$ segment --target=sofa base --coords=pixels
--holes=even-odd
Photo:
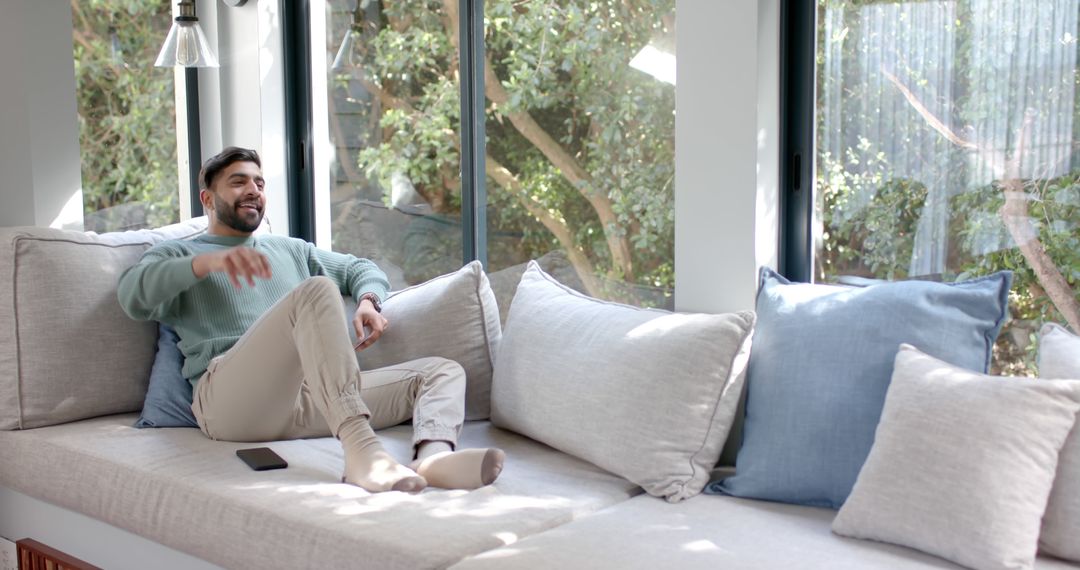
[[[158,570],[221,570],[220,567],[103,522],[18,492],[0,485],[0,536],[13,540],[31,538],[99,567],[120,570],[153,567]]]

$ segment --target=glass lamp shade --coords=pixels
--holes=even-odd
[[[208,40],[196,21],[174,21],[162,48],[155,63],[155,67],[219,67],[217,59],[209,46]]]
[[[354,31],[350,30],[346,32],[331,66],[331,70],[337,72],[341,72],[355,66],[353,59]]]

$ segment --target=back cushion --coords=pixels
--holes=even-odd
[[[735,475],[709,487],[711,491],[742,497],[837,508],[845,501],[872,446],[899,344],[910,343],[929,355],[971,370],[985,373],[997,335],[1005,318],[1011,274],[1001,273],[953,284],[916,281],[877,284],[860,288],[790,282],[769,269],[762,268],[756,308],[759,321],[749,367],[742,443],[737,456]]]
[[[490,398],[494,355],[502,335],[495,297],[480,263],[475,260],[456,271],[390,294],[383,305],[383,314],[391,324],[379,341],[357,355],[361,369],[372,369],[397,364],[418,358],[436,356],[454,360],[464,368],[467,377],[466,398],[466,420],[488,419],[490,412]],[[347,315],[355,311],[355,302],[347,298]],[[350,334],[355,342],[355,332],[350,325]]]
[[[1055,556],[1080,562],[1080,480],[1080,420],[1077,421],[1060,454],[1055,481],[1044,518],[1040,541],[1041,551]],[[1080,380],[1080,338],[1059,325],[1048,323],[1041,328],[1039,346],[1039,373],[1042,378]]]
[[[140,410],[154,356],[157,324],[133,321],[124,314],[116,298],[117,279],[152,245],[167,238],[180,238],[200,232],[205,225],[204,219],[152,231],[148,230],[97,235],[43,228],[17,227],[0,229],[0,430],[27,429],[109,414]]]
[[[740,395],[754,317],[753,313],[688,314],[633,307],[591,298],[562,285],[530,261],[513,299],[495,367],[492,395],[492,420],[495,425],[520,433],[599,466],[643,487],[646,492],[675,503],[698,494],[706,483],[725,443]]]

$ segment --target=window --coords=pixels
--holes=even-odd
[[[819,0],[817,13],[815,242],[814,280],[842,281],[848,276],[888,279],[914,278],[953,281],[1007,269],[1016,272],[1010,300],[1011,316],[995,347],[994,371],[1016,374],[1034,374],[1035,338],[1043,321],[1062,322],[1080,330],[1080,77],[1078,71],[1079,0],[1003,0],[891,1]]]
[[[515,275],[532,258],[570,285],[600,297],[651,306],[671,306],[673,286],[674,94],[674,0],[575,2],[491,0],[483,3],[485,66],[470,71],[484,80],[484,132],[467,134],[488,140],[483,157],[473,156],[461,133],[462,92],[459,41],[460,5],[457,0],[381,4],[373,0],[327,0],[325,6],[328,79],[327,122],[334,152],[331,195],[332,248],[371,258],[387,270],[395,287],[416,283],[462,266],[464,217],[462,197],[472,195],[461,179],[462,164],[481,164],[486,176],[486,202],[479,205],[488,223],[478,231],[486,247],[488,272]]]
[[[500,270],[532,258],[565,283],[594,296],[639,305],[672,308],[674,248],[675,2],[669,0],[657,2],[588,1],[486,2],[485,15],[486,174],[490,211],[488,218],[489,269]]]
[[[118,0],[71,1],[73,20],[73,49],[76,75],[85,229],[101,232],[162,226],[179,220],[177,154],[173,70],[153,68],[153,62],[172,21],[169,1],[134,2]]]
[[[331,204],[333,249],[374,259],[388,274],[395,288],[420,282],[462,266],[460,155],[458,135],[460,111],[457,51],[454,41],[458,21],[449,19],[441,2],[411,2],[383,3],[373,0],[332,0],[326,3],[328,82],[327,118],[333,149]]]

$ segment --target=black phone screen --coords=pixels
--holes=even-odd
[[[286,461],[269,448],[265,447],[242,449],[236,451],[236,455],[254,470],[259,471],[265,470],[286,468],[288,465]]]

